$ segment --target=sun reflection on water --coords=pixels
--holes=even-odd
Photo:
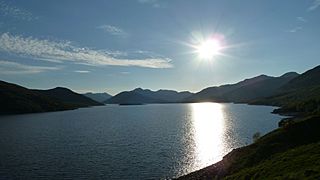
[[[192,117],[193,133],[195,145],[195,157],[196,155],[195,164],[195,169],[202,168],[209,165],[222,159],[225,147],[223,137],[225,129],[225,124],[224,118],[223,105],[216,103],[191,103],[192,113]]]

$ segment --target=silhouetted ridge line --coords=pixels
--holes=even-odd
[[[78,108],[91,106],[102,105],[102,104],[85,97],[70,90],[69,89],[60,87],[49,90],[33,90],[14,84],[3,81],[0,81],[0,114],[15,114],[28,113],[43,112],[54,111],[69,110]]]

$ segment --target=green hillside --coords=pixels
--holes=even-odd
[[[232,175],[226,177],[225,179],[272,179],[320,179],[320,143],[318,142],[293,148],[287,151],[277,154],[253,167],[246,168]]]

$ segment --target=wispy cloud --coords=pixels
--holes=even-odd
[[[312,11],[317,9],[320,5],[320,0],[314,0],[312,4],[308,9],[308,11]]]
[[[11,5],[4,1],[0,1],[0,14],[4,16],[10,17],[21,20],[30,21],[38,19],[38,17],[35,17],[32,13],[28,11]]]
[[[162,7],[159,2],[158,0],[138,0],[139,3],[144,4],[149,4],[153,7],[155,8],[159,8]]]
[[[303,29],[303,28],[299,26],[300,27],[295,27],[291,29],[286,31],[287,32],[291,33],[295,33]]]
[[[136,66],[150,68],[170,68],[174,66],[170,63],[171,59],[162,57],[155,57],[133,58],[133,59],[122,57],[118,57],[111,54],[107,51],[101,50],[96,50],[84,47],[79,47],[72,45],[72,43],[68,41],[52,41],[44,39],[39,39],[31,37],[26,38],[21,36],[15,36],[8,33],[5,33],[0,36],[0,51],[10,53],[24,57],[27,57],[42,60],[56,62],[62,62],[66,61],[81,64],[95,66],[105,65],[114,66]]]
[[[120,74],[127,75],[132,73],[125,71],[124,72],[120,72]]]
[[[15,62],[10,61],[0,60],[0,74],[34,74],[48,71],[57,70],[61,69],[61,67],[54,67],[38,66],[34,66],[22,64]]]
[[[297,20],[304,23],[308,21],[303,17],[297,17]]]
[[[114,26],[110,25],[101,25],[96,28],[99,29],[100,29],[112,35],[126,37],[124,36],[128,36],[128,33],[119,27]]]
[[[90,71],[84,70],[76,70],[73,72],[80,73],[90,73]]]

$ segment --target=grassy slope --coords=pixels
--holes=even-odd
[[[320,161],[319,156],[313,156],[314,151],[320,151],[316,149],[315,150],[316,144],[312,145],[314,143],[318,143],[320,140],[320,116],[313,116],[300,120],[293,124],[275,130],[262,137],[255,143],[248,146],[242,147],[234,150],[225,156],[222,161],[208,167],[179,178],[182,179],[211,179],[227,177],[239,179],[253,178],[259,175],[263,176],[263,174],[259,174],[259,168],[271,169],[272,165],[269,164],[272,162],[278,162],[273,166],[278,167],[288,167],[287,171],[283,171],[282,174],[290,177],[294,172],[295,167],[299,166],[299,173],[315,173],[315,175],[320,175],[320,171],[318,171],[318,164],[310,165],[310,163]],[[284,158],[288,155],[292,155],[292,154],[296,148],[301,152],[305,151],[310,154],[305,155],[309,157],[308,161],[309,165],[300,165],[292,164],[288,161],[279,161],[279,158]],[[303,155],[299,156],[288,156],[291,162],[298,162],[303,163]],[[269,176],[273,178],[277,177],[279,173],[270,173]],[[304,148],[309,147],[309,150]],[[308,171],[312,170],[312,172]]]
[[[281,153],[279,153],[253,167],[246,168],[232,175],[226,177],[226,179],[320,179],[320,143],[313,143],[311,144],[305,145],[297,147]]]

